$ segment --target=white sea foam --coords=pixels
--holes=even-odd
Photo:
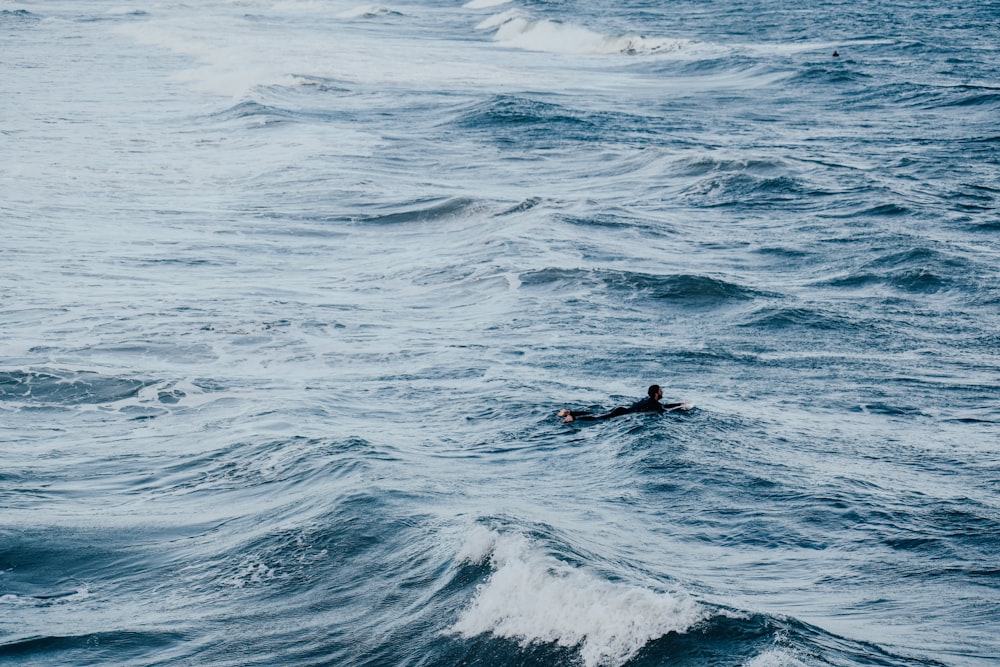
[[[629,584],[612,582],[591,571],[570,565],[544,552],[522,535],[494,535],[490,561],[495,572],[478,589],[475,597],[451,630],[468,638],[485,633],[519,640],[524,644],[549,643],[578,649],[582,662],[588,667],[622,665],[635,656],[646,643],[671,632],[684,632],[707,615],[705,608],[686,594],[659,592]],[[472,561],[478,550],[488,542],[484,533],[478,531],[467,543],[462,557]]]
[[[501,13],[489,17],[480,22],[475,29],[484,31],[496,29],[509,22],[517,20],[524,21],[528,21],[528,15],[521,10],[517,9],[509,9]]]
[[[806,667],[806,664],[799,658],[795,652],[787,649],[778,648],[774,648],[766,651],[750,660],[745,667]]]
[[[476,564],[483,562],[492,552],[498,537],[496,533],[483,526],[476,524],[469,532],[466,536],[465,542],[457,557],[458,562]]]
[[[269,31],[261,24],[244,19],[239,30],[232,30],[229,17],[207,16],[198,24],[155,16],[148,20],[117,26],[112,29],[140,44],[167,50],[188,57],[191,66],[175,73],[172,78],[202,92],[240,99],[253,94],[261,86],[295,86],[303,75],[350,82],[376,83],[380,85],[437,86],[447,82],[461,86],[492,85],[513,77],[494,63],[475,60],[476,52],[482,50],[479,42],[459,43],[467,52],[466,56],[447,55],[433,43],[392,32],[378,19],[403,17],[401,12],[382,5],[362,5],[330,15],[315,25],[336,26],[337,39],[333,39],[322,29],[300,29],[293,41]],[[306,12],[305,5],[297,5],[296,13]]]
[[[270,582],[279,576],[275,570],[256,557],[251,555],[244,558],[234,572],[220,580],[221,584],[235,588],[242,588]]]
[[[401,13],[383,6],[373,5],[361,6],[340,13],[337,17],[346,19],[367,18],[385,16],[398,15]]]
[[[649,38],[636,35],[606,35],[576,24],[544,20],[535,21],[520,10],[512,9],[482,21],[476,28],[482,30],[496,29],[495,39],[497,43],[508,47],[534,51],[568,54],[652,54],[679,50],[690,44],[690,40],[678,40],[662,38]]]
[[[138,43],[158,47],[193,58],[198,63],[197,67],[178,73],[174,78],[179,81],[191,84],[205,92],[236,97],[244,94],[258,85],[284,83],[293,80],[279,64],[256,56],[256,51],[265,50],[263,44],[254,44],[251,38],[222,40],[211,35],[209,29],[199,32],[188,27],[158,23],[152,24],[119,26],[116,31],[134,38]]]
[[[25,607],[49,607],[66,604],[72,604],[91,598],[91,592],[88,585],[84,584],[78,586],[73,593],[43,597],[24,595],[8,594],[0,595],[0,604],[5,605]]]

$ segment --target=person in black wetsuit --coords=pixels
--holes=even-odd
[[[654,384],[649,387],[647,397],[640,400],[627,407],[618,407],[606,414],[600,415],[594,415],[586,411],[573,411],[566,409],[559,411],[556,416],[563,417],[564,424],[575,421],[590,421],[603,420],[638,412],[654,412],[661,413],[671,410],[688,407],[687,403],[673,403],[664,405],[660,403],[663,393],[659,385]]]

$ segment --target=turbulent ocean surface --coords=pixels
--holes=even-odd
[[[422,0],[359,7],[354,0],[25,0],[0,2],[0,653],[2,665],[766,667],[993,667],[1000,655],[1000,8],[996,1]],[[555,415],[562,408],[605,410],[639,399],[654,382],[693,410],[564,425]]]

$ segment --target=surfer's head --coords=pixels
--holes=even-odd
[[[656,384],[649,386],[648,393],[649,397],[656,399],[663,395],[660,386]]]

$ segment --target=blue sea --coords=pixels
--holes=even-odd
[[[0,0],[0,665],[490,667],[984,667],[1000,665],[1000,2],[944,0],[413,0],[369,6],[354,0]],[[691,410],[562,424],[559,409],[604,411],[642,398],[652,383]]]

